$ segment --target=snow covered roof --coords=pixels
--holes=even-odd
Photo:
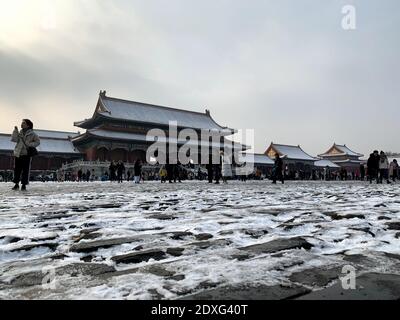
[[[55,138],[54,139],[41,136],[39,134],[43,130],[34,130],[39,135],[40,139],[40,144],[37,148],[39,152],[46,153],[74,154],[81,154],[78,150],[77,151],[71,141],[67,139]],[[12,152],[15,147],[15,143],[11,141],[11,134],[0,134],[0,150],[4,151],[8,151]],[[54,135],[58,136],[57,134]]]
[[[331,161],[327,160],[319,160],[314,163],[314,165],[317,167],[327,168],[325,167],[333,168],[340,168],[340,166],[336,164]]]
[[[297,160],[314,161],[317,159],[304,152],[300,146],[296,146],[277,144],[271,143],[270,147],[267,149],[266,154],[269,155],[271,154],[271,151],[276,152],[283,158]]]
[[[334,144],[328,151],[323,154],[319,155],[321,157],[341,156],[348,156],[359,157],[363,157],[364,155],[353,151],[345,145],[339,145],[335,143]]]
[[[76,137],[72,139],[73,142],[77,142],[84,139],[89,136],[93,136],[98,137],[105,139],[117,140],[138,141],[148,142],[151,143],[156,142],[156,136],[148,136],[148,137],[144,134],[114,131],[109,130],[95,129],[89,129],[86,133]],[[157,141],[161,142],[165,142],[176,143],[180,145],[186,144],[188,140],[182,139],[171,138],[165,137],[159,137]],[[234,149],[243,150],[244,146],[234,141],[233,145]],[[220,148],[222,144],[218,142],[216,143],[211,143],[210,147],[216,148]],[[207,146],[206,142],[201,141],[201,145]],[[227,139],[226,138],[227,143],[231,144],[233,142]],[[192,145],[196,144],[194,141]]]
[[[170,121],[176,121],[178,127],[185,128],[193,128],[198,129],[226,131],[226,135],[232,134],[235,131],[226,127],[222,127],[213,120],[208,110],[204,113],[178,109],[150,104],[107,97],[104,92],[101,92],[96,110],[92,118],[83,121],[75,122],[76,126],[89,129],[94,127],[96,118],[100,117],[112,119],[153,124],[158,125],[168,126]]]
[[[65,132],[61,131],[41,130],[34,130],[39,137],[42,138],[46,138],[63,139],[67,139],[70,137],[74,137],[79,135],[81,133],[77,132]]]
[[[243,155],[244,161],[248,163],[261,164],[270,165],[274,165],[274,161],[267,156],[263,154],[255,154],[243,153],[242,155]]]
[[[354,164],[359,164],[363,162],[363,160],[356,160],[347,159],[343,160],[334,160],[334,161],[337,165],[338,163],[343,164],[347,163]]]
[[[0,150],[5,151],[10,151],[14,150],[15,144],[16,143],[11,142],[11,135],[4,134],[0,134]]]

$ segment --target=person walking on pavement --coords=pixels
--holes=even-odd
[[[378,175],[380,158],[379,153],[376,149],[373,153],[371,153],[369,158],[367,162],[367,170],[368,178],[371,184],[372,184],[372,181],[375,180],[379,183],[379,177]]]
[[[81,182],[82,181],[83,173],[82,169],[79,169],[78,174],[78,182]]]
[[[225,156],[224,152],[221,152],[221,159],[222,167],[221,171],[222,175],[223,183],[227,184],[227,179],[232,177],[232,167],[230,159],[226,156]]]
[[[173,167],[174,182],[175,184],[177,179],[179,183],[183,182],[181,180],[181,167],[179,162],[178,164],[174,164]]]
[[[165,166],[163,166],[160,168],[159,175],[161,183],[166,183],[166,181],[168,174],[166,169]]]
[[[33,130],[33,123],[28,119],[24,119],[21,124],[21,131],[18,130],[16,125],[12,134],[11,141],[16,143],[14,151],[15,160],[14,177],[14,184],[13,190],[19,190],[19,184],[21,181],[22,185],[21,190],[24,191],[26,190],[26,185],[29,185],[30,167],[32,158],[37,152],[35,148],[40,145],[40,140],[37,134]]]
[[[284,178],[282,173],[283,169],[283,162],[278,153],[276,153],[275,156],[274,168],[272,169],[274,170],[273,177],[273,184],[276,184],[278,179],[279,180],[284,184]]]
[[[111,182],[115,181],[116,175],[116,166],[114,161],[111,161],[111,163],[109,167],[109,173],[110,171],[109,175],[110,179]]]
[[[379,170],[379,183],[381,183],[382,185],[384,178],[388,184],[390,183],[389,176],[389,162],[385,152],[381,151],[380,155]]]
[[[366,174],[365,170],[365,166],[366,165],[362,164],[360,166],[360,177],[361,181],[364,181],[365,179],[365,172]]]
[[[88,169],[86,173],[86,182],[90,182],[91,173],[92,172]]]
[[[134,164],[134,180],[135,184],[139,184],[142,174],[142,167],[141,160],[139,159],[137,159]]]
[[[122,161],[119,161],[118,165],[117,163],[117,177],[118,183],[122,183],[123,181],[123,174],[125,170],[125,167]]]
[[[208,182],[211,183],[213,182],[214,170],[213,164],[212,161],[212,154],[210,153],[209,157],[209,161],[207,165],[206,163],[206,167],[208,176]]]
[[[170,184],[171,182],[172,184],[173,174],[173,165],[169,163],[169,159],[167,159],[165,166],[165,168],[167,172],[167,178]]]
[[[221,163],[217,163],[214,168],[215,174],[215,180],[216,180],[215,184],[220,184],[221,174]]]
[[[399,167],[398,163],[396,159],[394,159],[390,164],[389,175],[393,182],[395,182],[398,177],[398,173]]]

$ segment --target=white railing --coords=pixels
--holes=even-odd
[[[103,168],[108,169],[111,163],[110,161],[92,161],[76,160],[72,162],[62,165],[61,169],[59,170],[63,171],[67,171],[72,169],[83,168]],[[134,167],[134,163],[128,163],[124,162],[125,169],[126,168],[132,168]],[[145,163],[144,163],[142,167],[144,168],[157,167],[157,165],[153,165]]]

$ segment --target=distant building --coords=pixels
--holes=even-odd
[[[244,152],[242,161],[253,166],[254,170],[249,174],[256,174],[258,170],[263,176],[268,176],[271,174],[271,170],[274,164],[274,161],[270,158],[264,154],[257,154],[245,153]]]
[[[329,160],[317,160],[319,161],[315,161],[314,166],[317,168],[321,169],[328,168],[332,170],[339,170],[341,167],[338,165]]]
[[[349,172],[355,173],[359,171],[360,166],[364,161],[359,159],[365,155],[353,151],[345,145],[339,145],[335,143],[329,150],[324,153],[319,155],[320,158],[324,160],[328,160],[345,169]]]
[[[301,173],[307,176],[312,173],[313,167],[314,169],[314,164],[317,159],[306,153],[299,145],[297,146],[278,144],[272,142],[264,154],[268,156],[269,158],[274,159],[276,154],[277,154],[283,159],[285,167],[288,166],[289,176],[291,179],[296,171]]]

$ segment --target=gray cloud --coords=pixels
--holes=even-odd
[[[308,0],[294,1],[167,1],[78,1],[65,18],[59,11],[57,29],[40,33],[37,41],[28,46],[17,48],[0,43],[0,105],[7,115],[16,116],[24,112],[32,112],[39,126],[73,131],[72,122],[92,114],[99,89],[106,89],[112,96],[202,111],[207,107],[219,123],[238,128],[254,128],[256,133],[255,150],[262,153],[270,141],[302,145],[309,153],[316,154],[326,150],[333,142],[346,143],[358,151],[366,153],[371,149],[400,150],[396,131],[400,112],[398,106],[400,88],[398,56],[400,52],[396,34],[400,26],[397,1],[347,1],[337,0],[326,2]],[[358,29],[354,31],[343,31],[340,26],[342,6],[350,2],[357,6]],[[9,119],[0,119],[0,131],[9,131]]]

